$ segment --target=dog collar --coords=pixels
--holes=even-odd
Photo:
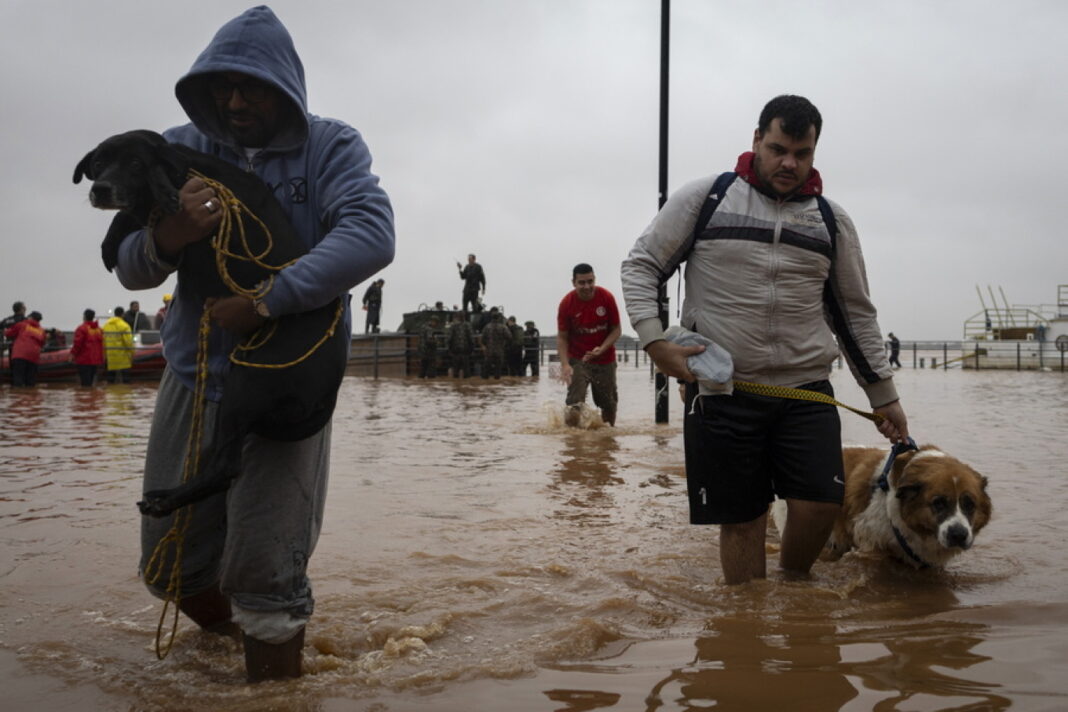
[[[903,442],[895,443],[892,447],[889,455],[875,487],[885,492],[889,491],[888,475],[897,456],[903,452],[919,449],[914,440],[910,436]],[[896,540],[905,555],[918,565],[920,569],[930,568],[930,564],[917,555],[908,544],[905,538],[896,526],[891,527]]]
[[[899,456],[902,452],[919,449],[915,442],[911,437],[907,437],[906,441],[895,443],[892,447],[889,455],[881,473],[876,483],[876,487],[884,492],[889,492],[888,475],[897,456]]]
[[[899,545],[905,554],[918,565],[918,568],[922,569],[929,568],[931,565],[916,554],[911,548],[904,537],[900,532],[896,526],[892,526],[892,530]]]

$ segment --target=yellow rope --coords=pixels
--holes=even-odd
[[[767,396],[817,402],[823,403],[847,409],[878,424],[884,420],[884,416],[879,414],[865,411],[852,407],[837,400],[830,396],[818,392],[782,386],[775,386],[734,380],[733,385],[734,389],[750,393]]]
[[[231,362],[235,364],[255,368],[278,369],[287,368],[300,363],[309,357],[324,343],[333,336],[344,312],[344,300],[338,298],[338,305],[331,325],[320,339],[301,356],[287,363],[275,364],[263,364],[244,361],[237,356],[238,351],[250,351],[262,346],[274,333],[276,322],[272,322],[253,335],[253,339],[266,329],[269,329],[268,333],[254,344],[251,339],[248,344],[238,345],[230,355]]]
[[[173,559],[165,596],[165,602],[157,628],[155,650],[158,659],[163,660],[170,651],[176,636],[181,597],[181,563],[185,536],[192,519],[192,505],[188,505],[175,512],[171,528],[157,544],[145,568],[144,575],[148,584],[152,585],[158,582],[163,573],[165,549],[173,547]],[[208,340],[210,333],[210,314],[205,310],[201,317],[198,335],[195,390],[182,481],[187,482],[197,474],[203,439],[203,424],[208,376]],[[162,647],[164,621],[169,607],[173,602],[174,612],[171,633],[166,645]]]
[[[251,262],[262,268],[273,272],[277,272],[296,262],[296,258],[280,265],[269,265],[262,260],[271,250],[273,243],[271,232],[261,219],[257,216],[225,185],[192,169],[189,174],[198,178],[214,191],[223,209],[219,225],[212,239],[211,244],[215,251],[217,271],[226,285],[234,294],[245,296],[251,299],[261,298],[268,293],[273,285],[273,277],[267,280],[265,286],[243,287],[233,279],[227,266],[227,260],[232,259]],[[249,244],[244,219],[246,215],[257,223],[267,238],[262,252],[254,254]],[[240,239],[243,254],[230,251],[235,229]]]
[[[234,280],[227,266],[227,259],[249,261],[274,273],[294,263],[295,259],[280,265],[270,265],[262,261],[274,244],[268,227],[224,185],[192,169],[190,175],[197,177],[214,190],[224,208],[219,226],[211,241],[215,254],[218,273],[228,288],[235,294],[254,299],[261,298],[271,291],[274,282],[273,275],[252,288],[244,288]],[[193,505],[186,505],[175,512],[171,527],[157,544],[145,567],[145,579],[152,586],[162,578],[166,550],[170,549],[174,554],[164,598],[165,602],[157,628],[155,646],[157,658],[163,660],[169,653],[176,637],[181,598],[181,564],[185,537],[191,522]],[[198,474],[203,440],[203,424],[209,372],[208,354],[211,325],[209,310],[204,310],[199,325],[195,388],[182,482],[187,482]],[[250,351],[263,347],[275,333],[277,320],[270,320],[244,343],[236,346],[229,357],[233,363],[249,367],[281,369],[300,363],[309,357],[333,335],[343,316],[345,301],[339,298],[337,310],[333,320],[323,337],[299,358],[284,364],[257,364],[238,359],[237,351]],[[262,253],[254,253],[249,245],[244,220],[246,214],[260,226],[267,239]],[[175,608],[170,635],[163,646],[163,627],[171,603]],[[234,253],[230,247],[236,229],[244,254]],[[155,209],[150,217],[150,224],[154,226],[162,214]]]
[[[264,269],[276,272],[294,263],[294,259],[280,265],[269,265],[262,260],[271,250],[273,243],[270,231],[260,218],[253,213],[224,185],[196,171],[190,172],[214,190],[224,208],[218,230],[212,240],[212,245],[215,250],[217,270],[226,285],[233,293],[253,299],[261,299],[270,292],[274,284],[273,276],[252,288],[241,287],[232,277],[227,266],[227,258],[251,262]],[[299,364],[315,353],[320,346],[333,336],[344,314],[344,300],[338,298],[338,305],[332,322],[322,337],[301,356],[286,363],[274,364],[253,363],[239,358],[237,353],[252,351],[263,347],[275,333],[277,322],[271,319],[259,330],[250,336],[245,344],[238,344],[230,355],[230,359],[233,364],[254,368],[283,369]],[[266,243],[261,253],[254,253],[248,242],[244,219],[246,214],[260,226],[266,237]],[[230,247],[236,227],[243,254],[233,252]]]

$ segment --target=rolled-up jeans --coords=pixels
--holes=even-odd
[[[254,435],[246,436],[242,451],[241,471],[228,490],[192,504],[191,522],[185,534],[181,565],[181,597],[190,597],[216,586],[232,599],[233,619],[248,636],[270,643],[286,642],[302,628],[313,613],[314,603],[306,569],[321,530],[329,470],[330,426],[329,422],[319,433],[295,443],[270,440]],[[146,457],[143,491],[176,487],[182,481],[194,396],[168,368],[160,383]],[[142,575],[159,542],[171,528],[175,514],[162,518],[142,516],[140,570]],[[165,547],[158,580],[144,582],[155,596],[165,597],[174,555],[173,547]],[[213,445],[217,403],[205,403],[202,453]]]

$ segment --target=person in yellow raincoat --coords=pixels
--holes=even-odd
[[[107,372],[107,379],[108,383],[124,382],[128,380],[133,358],[134,345],[131,327],[123,318],[124,310],[120,305],[114,308],[114,314],[103,326],[104,347]]]

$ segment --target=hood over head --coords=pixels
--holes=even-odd
[[[221,121],[207,86],[208,76],[220,72],[240,72],[277,87],[293,109],[286,112],[283,126],[268,148],[288,150],[303,144],[308,135],[307,100],[303,66],[288,31],[268,6],[257,6],[246,11],[221,27],[208,46],[198,57],[187,74],[177,81],[175,95],[190,119],[197,128],[217,142],[235,147],[235,142]]]

